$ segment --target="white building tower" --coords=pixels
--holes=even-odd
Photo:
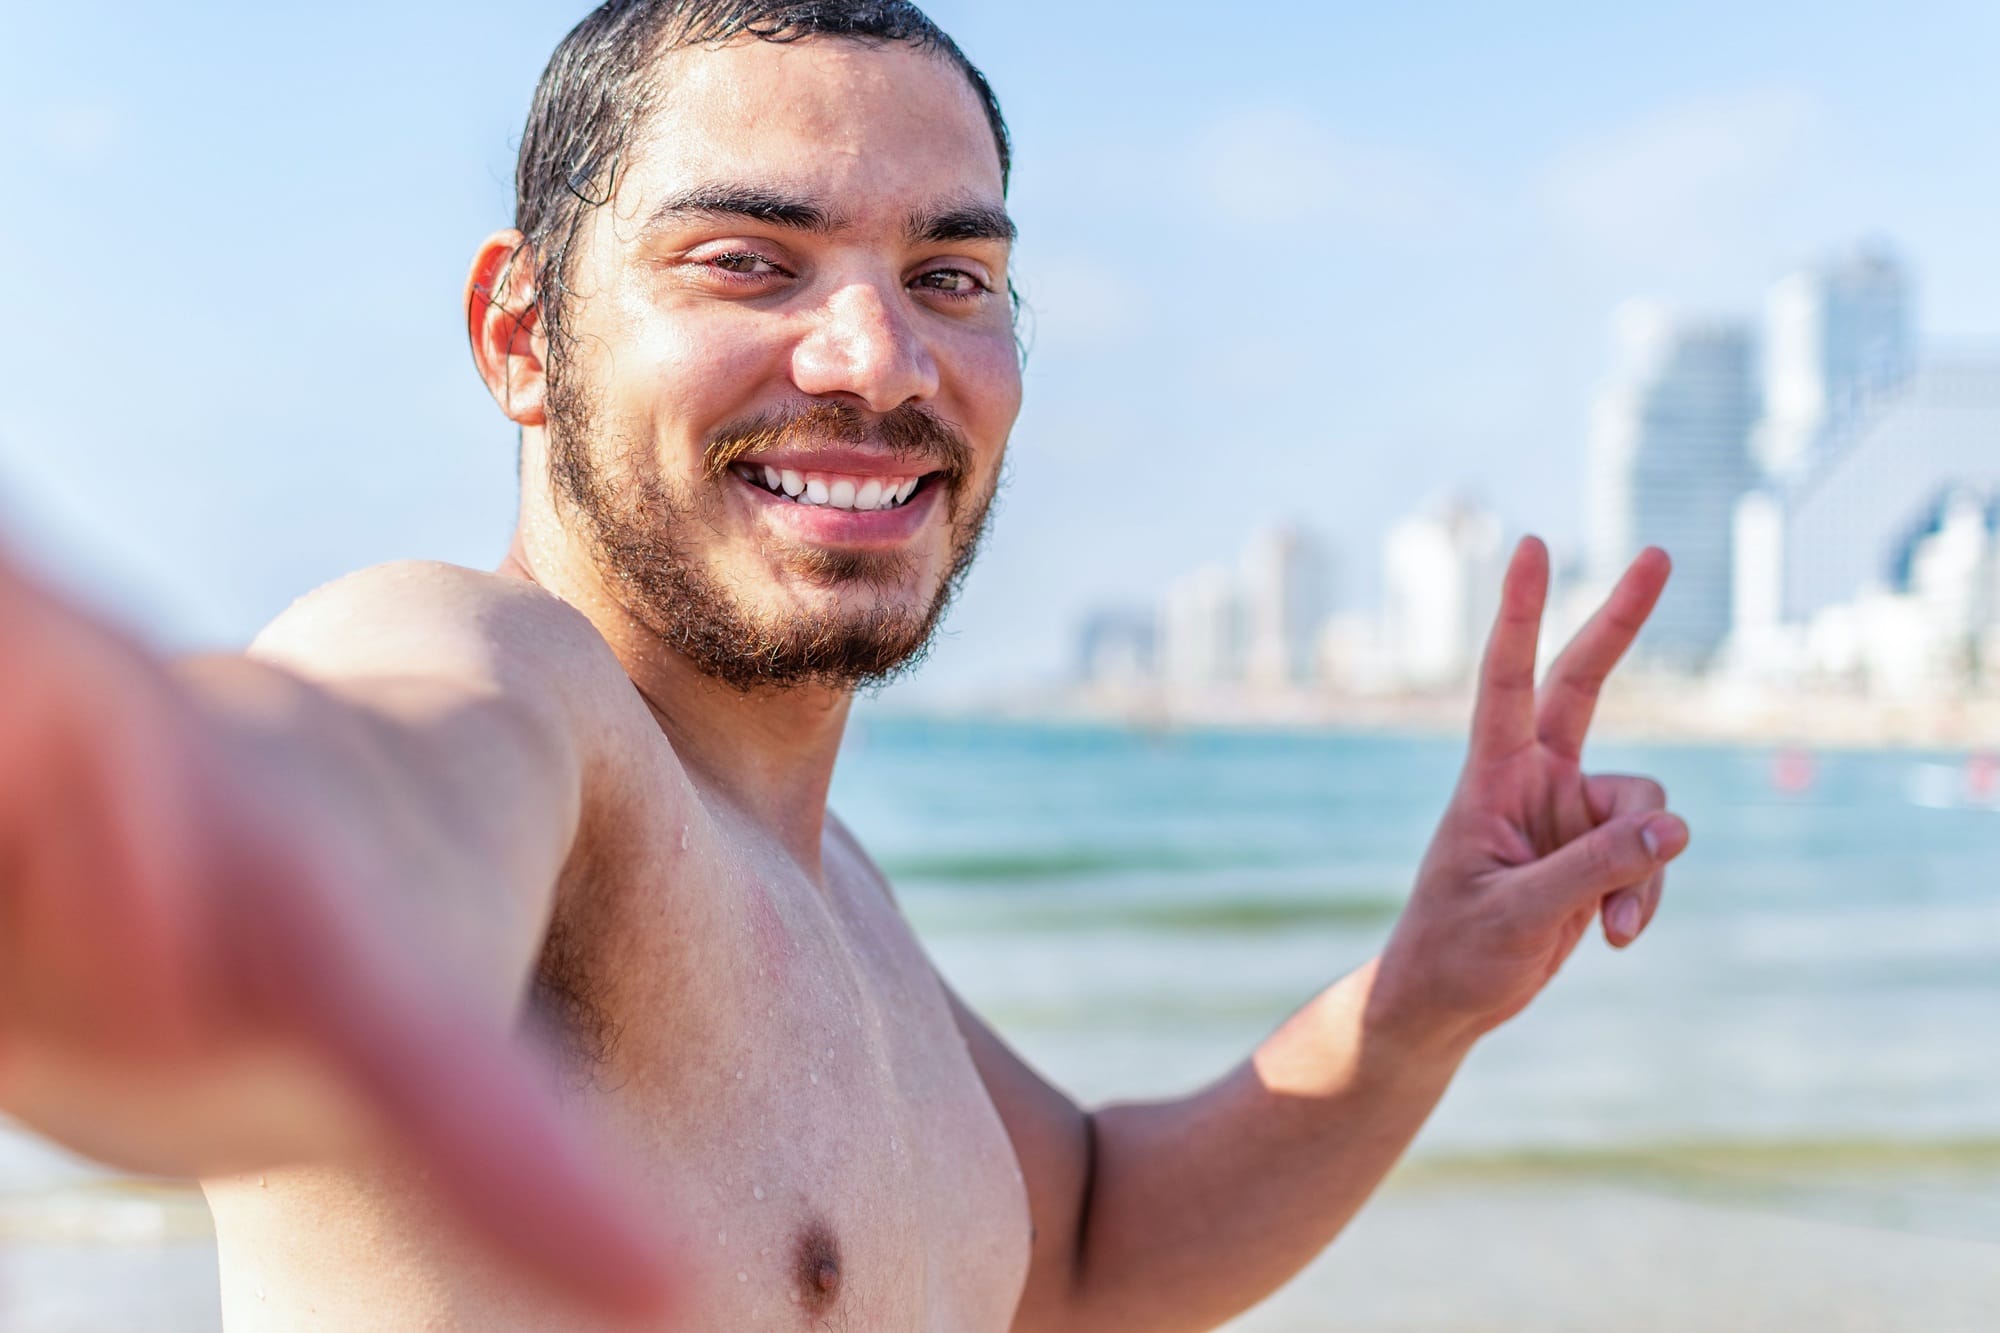
[[[1317,542],[1294,526],[1274,526],[1255,533],[1243,554],[1246,675],[1254,685],[1283,688],[1307,684],[1316,676],[1318,640],[1328,612],[1328,562]]]
[[[1754,452],[1765,474],[1777,481],[1801,481],[1822,466],[1845,428],[1859,417],[1871,400],[1900,384],[1914,366],[1910,277],[1899,261],[1885,249],[1867,248],[1787,275],[1773,286],[1766,301],[1763,383],[1766,415],[1757,432]]]
[[[1383,636],[1392,675],[1403,686],[1424,691],[1456,687],[1470,680],[1498,602],[1503,560],[1501,524],[1491,512],[1459,501],[1435,513],[1414,516],[1395,524],[1386,538],[1383,562],[1385,581]]]
[[[1756,480],[1749,442],[1760,412],[1751,332],[1738,322],[1682,320],[1651,304],[1635,303],[1621,309],[1614,322],[1615,359],[1613,377],[1596,404],[1590,444],[1587,519],[1591,581],[1608,585],[1639,550],[1649,545],[1664,547],[1675,561],[1675,576],[1640,642],[1640,651],[1652,660],[1686,669],[1704,668],[1727,638],[1732,622],[1736,508]]]

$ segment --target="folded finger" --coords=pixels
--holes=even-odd
[[[1663,889],[1665,870],[1654,872],[1644,883],[1622,889],[1607,896],[1603,901],[1600,913],[1603,933],[1607,943],[1616,948],[1626,948],[1643,934],[1657,910]]]
[[[1508,873],[1508,893],[1519,896],[1521,911],[1531,917],[1552,921],[1570,919],[1581,907],[1596,912],[1602,899],[1642,884],[1686,847],[1688,835],[1684,822],[1667,812],[1620,815],[1539,860]]]
[[[1621,815],[1667,809],[1667,791],[1658,781],[1644,776],[1612,774],[1588,776],[1584,781],[1586,800],[1593,820],[1600,824]]]

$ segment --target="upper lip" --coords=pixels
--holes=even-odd
[[[744,455],[736,461],[739,466],[767,467],[779,470],[877,478],[926,476],[940,470],[937,461],[918,455],[902,454],[851,446],[834,446],[821,449],[784,448]]]

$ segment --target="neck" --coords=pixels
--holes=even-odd
[[[579,542],[551,519],[539,523],[525,516],[499,572],[533,581],[589,618],[618,658],[693,782],[737,807],[786,847],[813,879],[821,878],[821,849],[829,787],[852,700],[851,691],[817,686],[743,692],[709,678],[642,624],[617,600]]]

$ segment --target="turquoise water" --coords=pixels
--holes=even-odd
[[[1531,1010],[1480,1048],[1416,1148],[1417,1162],[1722,1161],[1744,1169],[1757,1162],[2000,1161],[2000,814],[1948,800],[1964,755],[1818,754],[1809,790],[1780,792],[1769,749],[1604,747],[1590,756],[1592,769],[1657,775],[1694,829],[1694,846],[1671,873],[1665,908],[1640,946],[1619,956],[1593,937]],[[1369,957],[1383,942],[1457,772],[1456,742],[1374,736],[1189,733],[874,719],[857,726],[835,783],[835,806],[887,869],[947,978],[1050,1078],[1087,1100],[1170,1095],[1220,1074],[1312,992]]]

